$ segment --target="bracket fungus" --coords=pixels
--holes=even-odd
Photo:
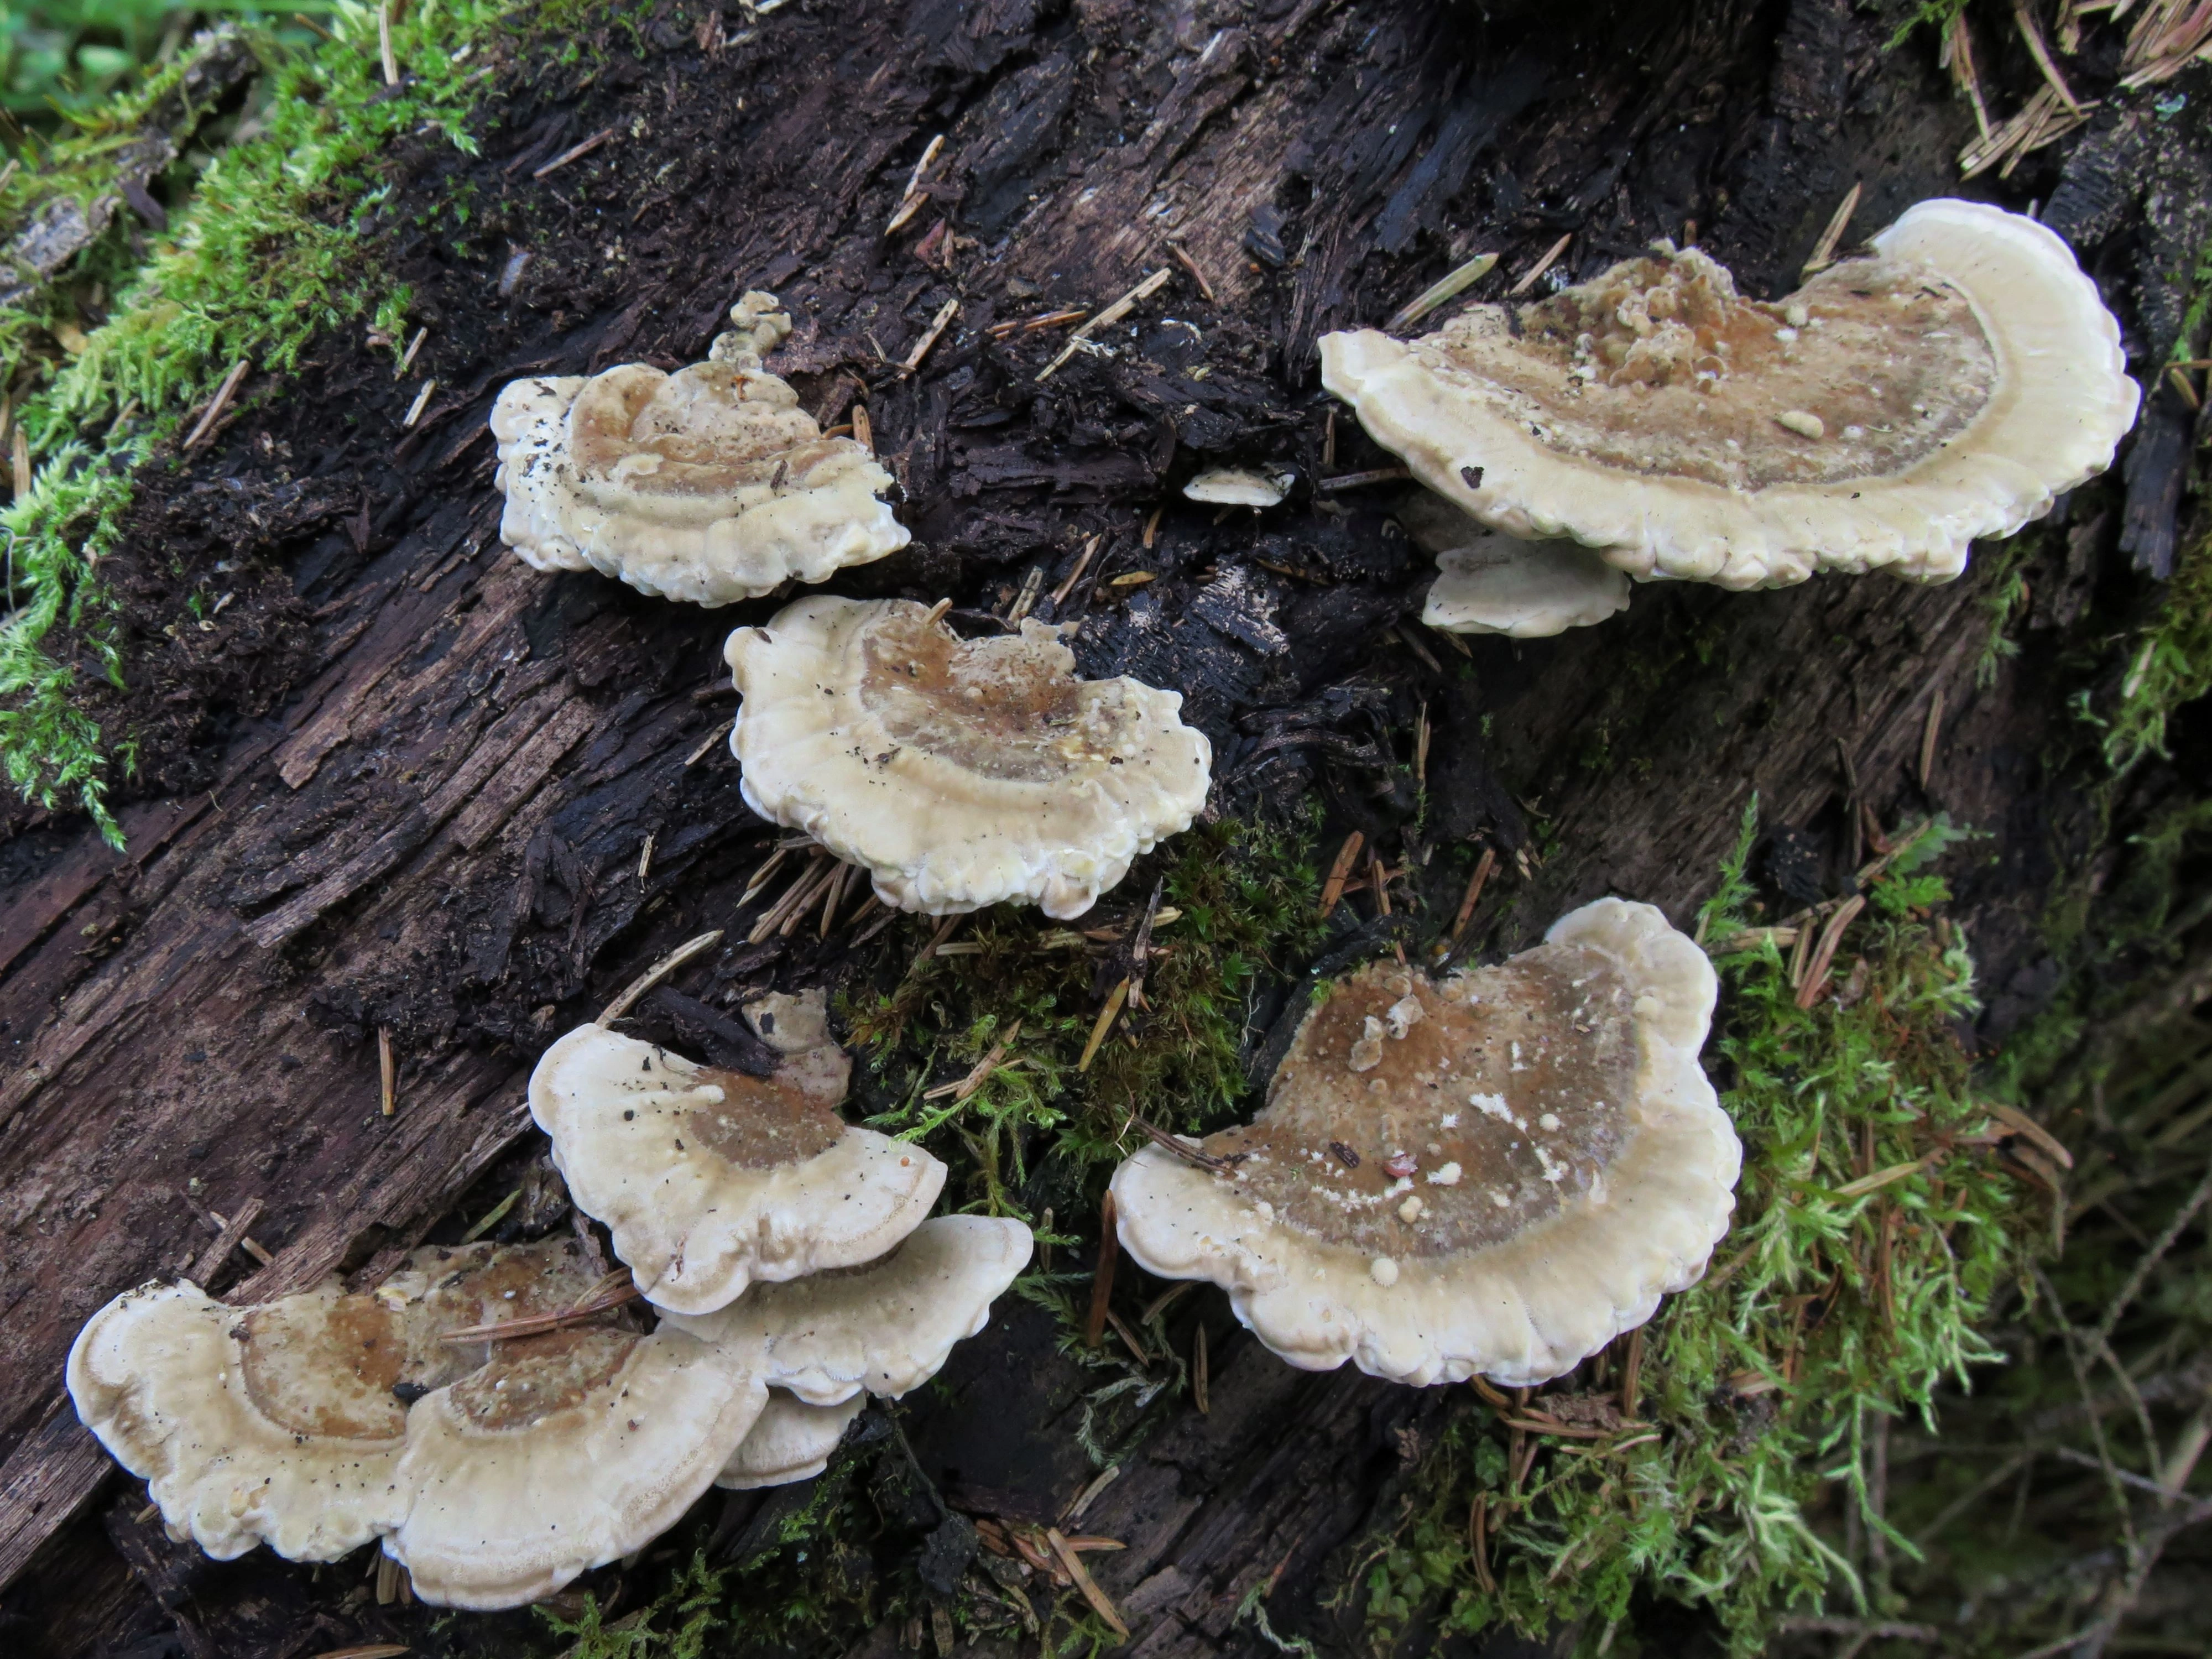
[[[1741,297],[1728,271],[1696,249],[1656,248],[1540,302],[1472,307],[1434,333],[1405,343],[1371,330],[1328,335],[1321,341],[1324,385],[1352,404],[1369,434],[1404,459],[1421,482],[1491,527],[1522,538],[1572,538],[1635,576],[1694,579],[1737,589],[1789,585],[1824,568],[1944,581],[1963,570],[1971,540],[2008,534],[2051,509],[2054,496],[2106,469],[2138,406],[2112,318],[2062,239],[2034,221],[1978,203],[1939,198],[1917,204],[1872,239],[1869,252],[1827,268],[1778,304]]]
[[[744,1490],[795,1483],[823,1473],[849,1425],[865,1406],[866,1395],[859,1393],[840,1405],[812,1406],[782,1389],[771,1389],[767,1406],[714,1484],[725,1489]]]
[[[1540,945],[1496,967],[1462,972],[1440,983],[1389,963],[1365,968],[1340,983],[1302,1022],[1256,1121],[1190,1144],[1188,1158],[1154,1144],[1121,1166],[1111,1182],[1122,1247],[1154,1274],[1223,1284],[1239,1318],[1271,1349],[1302,1369],[1332,1369],[1349,1358],[1374,1376],[1423,1386],[1484,1375],[1511,1386],[1553,1378],[1654,1313],[1661,1296],[1694,1283],[1729,1224],[1741,1148],[1698,1062],[1717,988],[1705,954],[1650,906],[1604,898],[1562,917]]]
[[[806,832],[839,857],[869,869],[878,898],[895,908],[945,915],[1012,899],[1033,900],[1056,920],[1079,916],[1158,840],[1187,828],[1206,799],[1212,752],[1206,736],[1180,721],[1181,696],[1126,678],[1087,682],[1075,678],[1073,655],[1043,623],[1024,620],[1018,634],[964,641],[918,603],[809,597],[789,605],[764,627],[735,630],[725,649],[742,702],[731,738],[745,801],[764,817]]]
[[[1568,539],[1526,541],[1489,530],[1449,502],[1425,490],[1400,507],[1396,515],[1413,540],[1436,557],[1438,573],[1427,594],[1422,620],[1430,628],[1461,634],[1499,634],[1516,638],[1551,637],[1571,628],[1596,624],[1628,608],[1630,580],[1595,550]]]
[[[893,1252],[865,1265],[754,1287],[742,1298],[710,1315],[669,1316],[667,1323],[710,1345],[732,1365],[811,1406],[837,1406],[863,1393],[896,1399],[937,1373],[957,1343],[981,1331],[992,1305],[1028,1262],[1034,1245],[1029,1228],[1010,1218],[954,1214],[922,1222]]]
[[[918,1146],[845,1123],[836,1109],[846,1094],[851,1062],[829,1036],[818,991],[804,999],[775,998],[776,1017],[764,1020],[759,1002],[745,1011],[765,1039],[784,1054],[781,1065],[767,1079],[704,1066],[593,1024],[574,1029],[546,1050],[530,1079],[529,1103],[578,1207],[604,1223],[647,1299],[672,1313],[706,1314],[734,1300],[756,1279],[784,1280],[881,1257],[922,1221],[945,1182],[945,1167]]]
[[[787,383],[763,368],[761,358],[791,331],[773,295],[752,291],[731,309],[732,330],[716,337],[707,362],[668,374],[643,364],[623,364],[590,377],[526,378],[503,388],[489,416],[500,457],[497,481],[507,497],[500,534],[528,564],[543,570],[596,569],[649,594],[715,607],[769,593],[785,581],[822,582],[840,568],[885,557],[911,539],[878,495],[892,480],[867,449],[848,438],[824,438]]]
[[[512,1607],[547,1595],[585,1570],[642,1547],[706,1490],[741,1443],[768,1397],[755,1378],[680,1330],[640,1334],[617,1313],[589,1310],[600,1275],[573,1239],[530,1245],[422,1248],[371,1293],[349,1293],[334,1285],[238,1310],[186,1284],[145,1286],[115,1299],[88,1322],[70,1353],[67,1382],[81,1417],[125,1468],[145,1478],[171,1534],[227,1559],[263,1542],[293,1559],[331,1560],[379,1536],[427,1602],[475,1608]],[[515,1325],[512,1337],[483,1328]]]

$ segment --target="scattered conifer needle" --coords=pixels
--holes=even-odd
[[[1079,1073],[1087,1073],[1097,1051],[1122,1008],[1131,989],[1131,981],[1125,977],[1115,987],[1097,1019],[1077,1068]]]
[[[721,941],[724,930],[715,929],[690,939],[651,965],[603,1010],[596,1023],[605,1026],[622,1018],[641,999],[674,971]]]
[[[1329,916],[1341,898],[1346,879],[1364,843],[1364,833],[1355,830],[1349,834],[1339,851],[1330,868],[1320,896],[1319,915],[1324,921]]]
[[[1085,1325],[1085,1345],[1095,1349],[1103,1336],[1110,1303],[1119,1248],[1115,1200],[1109,1188],[1101,1203],[1100,1241],[1094,1275],[1091,1301]]]
[[[1092,1579],[1066,1538],[1055,1528],[1047,1529],[1048,1540],[1074,1580],[1076,1586],[1099,1616],[1126,1641],[1131,1631],[1111,1601]]]

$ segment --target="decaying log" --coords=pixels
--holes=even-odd
[[[404,1635],[421,1612],[349,1604],[264,1557],[218,1571],[183,1560],[119,1498],[103,1525],[70,1528],[107,1474],[58,1395],[62,1358],[84,1316],[135,1281],[188,1270],[215,1242],[198,1214],[252,1205],[272,1261],[230,1289],[250,1300],[343,1272],[373,1281],[526,1135],[521,1085],[538,1052],[673,944],[709,927],[726,939],[639,1013],[711,1031],[741,987],[820,981],[846,963],[847,936],[744,939],[787,878],[739,904],[776,840],[738,795],[720,642],[771,604],[708,613],[523,567],[498,545],[483,416],[515,374],[695,359],[739,291],[775,289],[799,325],[776,365],[829,421],[865,406],[916,546],[835,585],[1001,613],[1030,574],[1091,673],[1131,672],[1180,689],[1215,743],[1224,811],[1318,797],[1334,829],[1402,848],[1432,915],[1451,917],[1465,880],[1428,852],[1479,837],[1498,855],[1468,945],[1514,949],[1569,904],[1618,890],[1686,917],[1708,891],[1748,798],[1814,846],[1808,880],[1839,884],[1863,812],[1888,825],[1939,809],[1993,830],[1999,861],[1960,884],[1978,951],[1999,981],[2028,959],[2050,848],[2089,820],[2029,757],[2068,714],[2033,672],[1977,679],[1993,626],[1982,573],[1942,589],[1839,579],[1749,596],[1665,584],[1639,591],[1626,617],[1552,641],[1449,643],[1417,628],[1422,564],[1385,516],[1401,485],[1310,486],[1389,462],[1315,395],[1313,342],[1330,327],[1376,322],[1475,251],[1502,255],[1486,298],[1570,234],[1561,272],[1583,276],[1661,236],[1698,238],[1757,290],[1788,284],[1849,185],[1865,182],[1858,232],[1954,184],[1948,162],[1972,125],[1923,53],[1881,50],[1893,24],[1836,0],[1617,5],[1564,25],[1418,0],[1222,0],[1197,12],[1107,0],[915,0],[902,8],[818,0],[714,36],[659,15],[592,75],[506,69],[477,161],[417,148],[394,156],[395,224],[465,177],[485,229],[466,252],[391,228],[395,269],[441,316],[421,369],[453,389],[410,434],[387,358],[336,338],[147,502],[118,568],[179,548],[201,568],[249,554],[284,592],[263,610],[308,642],[294,660],[270,647],[261,703],[192,737],[168,775],[195,787],[128,807],[121,857],[72,824],[26,827],[0,907],[0,1585],[42,1555],[0,1613],[86,1650],[98,1643],[55,1609],[119,1548],[144,1588],[102,1617],[115,1644],[183,1601],[193,1650],[276,1655],[302,1629],[347,1642]],[[1290,1371],[1242,1338],[1210,1292],[1211,1413],[1184,1413],[1140,1453],[1085,1520],[1130,1545],[1092,1568],[1150,1659],[1237,1648],[1247,1592],[1273,1585],[1276,1625],[1328,1632],[1315,1596],[1453,1407],[1447,1395]],[[954,1403],[913,1408],[917,1457],[1052,1513],[1089,1474],[1060,1424],[1073,1386],[1034,1310],[1008,1316],[954,1368]],[[1265,462],[1300,475],[1289,506],[1218,519],[1176,493],[1197,465]],[[1067,327],[995,328],[1071,307],[1085,315],[1161,269],[1168,287],[1040,381]],[[1407,842],[1406,765],[1389,709],[1432,720],[1427,842]],[[145,672],[170,686],[252,619],[237,605],[204,642],[143,635]],[[246,512],[312,477],[312,511],[229,520],[190,493],[215,481]],[[917,212],[886,240],[926,147],[944,134]],[[377,1030],[398,1054],[396,1112],[379,1112]],[[1929,779],[1917,767],[1932,697],[1948,709]],[[957,315],[911,373],[902,368],[949,299]],[[617,136],[539,180],[544,162],[607,128]]]

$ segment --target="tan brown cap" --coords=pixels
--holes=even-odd
[[[812,597],[795,601],[765,626],[732,632],[725,651],[743,701],[731,738],[745,801],[763,816],[810,835],[841,858],[870,870],[876,895],[888,906],[943,915],[1009,900],[1032,900],[1054,919],[1079,916],[1160,839],[1186,829],[1206,802],[1212,752],[1206,736],[1180,721],[1181,696],[1125,678],[1087,682],[1075,678],[1073,656],[1049,627],[1025,620],[1018,634],[964,641],[918,603]]]
[[[1405,343],[1370,330],[1322,339],[1323,381],[1426,485],[1491,527],[1523,538],[1571,538],[1638,577],[1675,577],[1747,589],[1792,583],[1825,568],[1943,581],[1960,573],[1972,539],[2008,535],[2108,465],[2138,406],[2112,318],[2062,239],[2036,222],[1980,203],[1923,201],[1874,238],[1869,252],[1832,266],[1776,305],[1741,297],[1728,271],[1699,252],[1666,245],[1540,302],[1474,306],[1429,336]]]
[[[879,495],[892,479],[866,449],[848,438],[824,439],[788,384],[763,368],[760,356],[791,331],[773,295],[749,292],[731,312],[732,331],[716,338],[708,362],[668,374],[642,364],[623,364],[592,376],[522,379],[502,389],[489,418],[500,458],[497,481],[507,496],[500,534],[526,561],[539,569],[596,569],[650,594],[715,607],[769,593],[786,581],[820,582],[843,567],[878,560],[911,540]]]
[[[846,1123],[836,1109],[847,1092],[850,1060],[829,1037],[818,990],[804,1000],[779,999],[758,1025],[787,1057],[767,1079],[706,1066],[592,1024],[569,1032],[545,1052],[531,1078],[529,1103],[577,1206],[608,1226],[617,1251],[649,1299],[670,1312],[706,1314],[738,1297],[755,1279],[784,1280],[881,1257],[925,1218],[943,1185],[945,1167],[917,1145]]]
[[[1705,953],[1650,906],[1604,898],[1561,918],[1542,945],[1498,966],[1461,973],[1441,983],[1392,963],[1367,968],[1340,982],[1303,1022],[1255,1122],[1189,1143],[1190,1158],[1152,1145],[1122,1165],[1111,1182],[1122,1246],[1151,1273],[1224,1285],[1238,1316],[1267,1346],[1299,1367],[1327,1370],[1350,1359],[1372,1375],[1421,1386],[1480,1374],[1514,1386],[1547,1381],[1652,1315],[1662,1295],[1694,1283],[1729,1223],[1741,1149],[1698,1061],[1717,992]]]

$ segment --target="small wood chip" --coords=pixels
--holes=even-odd
[[[213,398],[182,446],[186,452],[195,448],[210,435],[216,423],[225,410],[248,370],[248,360],[241,358],[234,364],[219,386]]]
[[[943,333],[958,311],[959,301],[957,296],[946,301],[935,314],[932,323],[900,365],[902,372],[910,374],[917,370],[922,360]]]
[[[1055,609],[1066,604],[1068,597],[1088,568],[1091,560],[1103,538],[1102,535],[1093,535],[1086,542],[1069,574],[1053,592],[1051,597]]]
[[[541,179],[597,149],[617,135],[617,126],[611,125],[593,134],[533,171],[532,179]]]
[[[1843,902],[1831,916],[1806,963],[1795,1000],[1800,1009],[1810,1009],[1820,996],[1828,978],[1828,971],[1845,929],[1866,907],[1865,896],[1855,894]]]
[[[1563,235],[1526,271],[1516,280],[1509,291],[1510,298],[1523,296],[1564,253],[1571,241],[1572,232]]]
[[[2014,1107],[2002,1102],[1990,1101],[1983,1103],[1984,1109],[2000,1121],[2039,1146],[2058,1165],[2070,1171],[2075,1161],[2067,1147],[2041,1125]]]
[[[411,368],[421,349],[427,339],[428,328],[420,328],[406,349],[395,372],[395,380],[403,379]]]
[[[546,1333],[593,1318],[641,1297],[643,1293],[627,1267],[611,1273],[565,1310],[455,1328],[441,1333],[439,1341],[455,1344],[508,1340]]]
[[[1085,1345],[1095,1349],[1102,1338],[1109,1315],[1119,1249],[1115,1200],[1109,1188],[1103,1199],[1100,1214],[1100,1241],[1094,1275],[1091,1300],[1085,1324]]]
[[[1164,267],[1146,276],[1133,289],[1073,331],[1063,350],[1034,377],[1039,383],[1048,378],[1079,350],[1081,343],[1097,330],[1115,324],[1129,314],[1136,304],[1155,293],[1168,282],[1172,272]]]
[[[1070,1501],[1060,1518],[1062,1526],[1079,1521],[1096,1500],[1122,1474],[1121,1466],[1117,1463],[1109,1466],[1092,1478]]]
[[[1131,988],[1131,980],[1124,977],[1114,988],[1098,1015],[1077,1068],[1079,1073],[1087,1073],[1098,1049],[1125,1004]]]
[[[1319,906],[1319,916],[1325,921],[1331,914],[1342,896],[1346,882],[1364,844],[1364,833],[1354,830],[1347,836],[1330,868],[1321,893]]]
[[[1131,1631],[1111,1601],[1092,1579],[1067,1540],[1057,1528],[1048,1528],[1047,1534],[1048,1540],[1073,1578],[1077,1588],[1100,1617],[1126,1641]]]
[[[380,1082],[380,1113],[386,1118],[393,1117],[396,1111],[396,1068],[390,1030],[387,1026],[379,1026],[378,1041]]]
[[[605,1026],[622,1018],[637,1001],[678,969],[720,942],[725,930],[716,929],[689,939],[652,964],[604,1008],[595,1023]]]
[[[1216,302],[1215,292],[1206,274],[1185,248],[1176,240],[1170,240],[1165,243],[1170,252],[1192,276],[1198,285],[1202,297],[1209,303]]]
[[[1381,483],[1401,482],[1410,479],[1413,475],[1408,468],[1400,465],[1370,469],[1316,480],[1315,489],[1324,493]]]
[[[1468,260],[1403,307],[1383,325],[1384,331],[1394,332],[1411,326],[1485,276],[1499,263],[1499,255],[1487,252]]]
[[[1855,183],[1841,201],[1804,265],[1801,269],[1801,276],[1809,276],[1833,264],[1837,250],[1859,204],[1863,191],[1863,183]]]
[[[434,378],[425,382],[412,402],[402,422],[403,429],[411,429],[421,417],[438,383]]]
[[[892,217],[887,223],[884,234],[887,237],[895,234],[910,220],[928,198],[921,188],[927,173],[942,150],[945,142],[945,135],[941,133],[933,137],[912,172],[908,185]]]
[[[387,86],[398,86],[400,82],[392,32],[391,0],[380,0],[378,9],[378,31],[380,65],[385,82]],[[390,1598],[379,1593],[380,1604]]]

